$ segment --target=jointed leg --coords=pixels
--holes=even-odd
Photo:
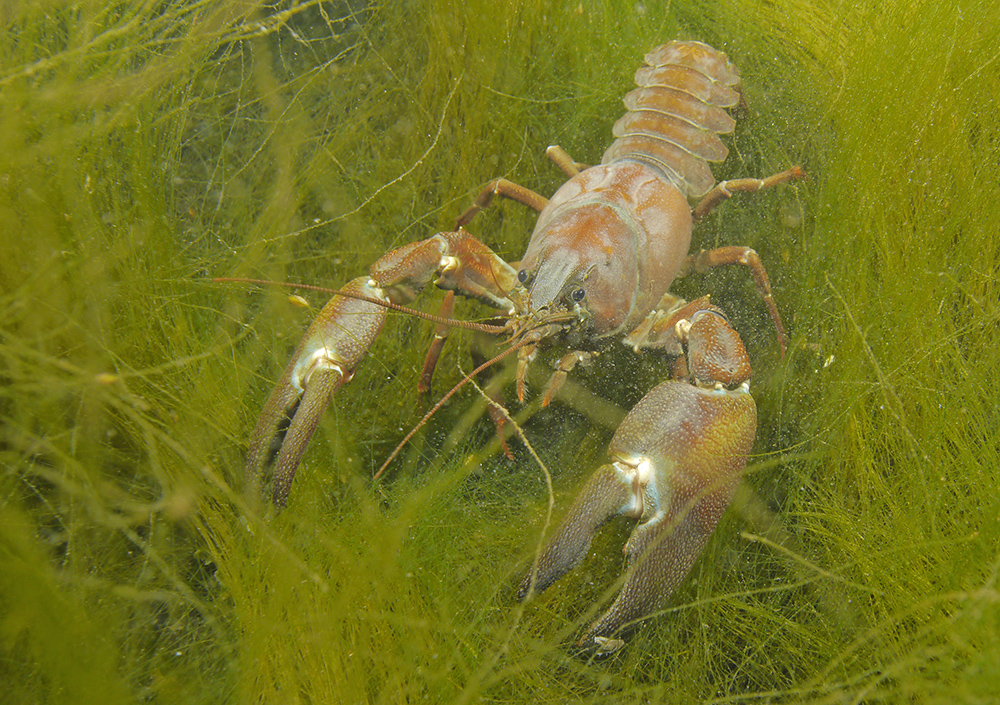
[[[757,288],[763,298],[777,330],[782,357],[786,349],[786,337],[779,313],[772,295],[768,276],[758,253],[751,248],[742,246],[728,246],[709,250],[702,250],[687,257],[678,276],[682,277],[694,271],[700,273],[715,267],[727,265],[741,265],[749,268]]]
[[[439,358],[451,328],[452,327],[442,322],[437,324],[433,340],[428,350],[417,389],[422,403],[430,391],[433,375]],[[443,319],[453,318],[455,295],[454,291],[448,291],[442,303],[438,316]]]
[[[539,212],[547,205],[548,199],[526,188],[502,178],[489,182],[481,192],[473,204],[457,219],[455,227],[456,231],[470,222],[479,212],[488,208],[497,195],[519,202]]]
[[[710,192],[703,197],[692,213],[693,220],[697,223],[722,202],[732,196],[734,192],[755,192],[761,189],[783,184],[793,179],[802,179],[807,177],[801,167],[796,166],[783,172],[762,179],[748,178],[719,182]]]
[[[567,175],[572,178],[588,167],[587,165],[574,161],[570,155],[559,145],[552,145],[547,148],[546,153],[547,157]]]
[[[456,221],[456,230],[468,224],[480,211],[484,210],[490,206],[495,196],[499,196],[513,200],[527,206],[540,213],[548,203],[548,199],[524,187],[502,178],[487,183],[472,206],[465,211]],[[552,145],[547,148],[546,153],[549,159],[554,163],[569,177],[576,176],[582,170],[587,169],[587,165],[574,161],[570,155],[558,145]]]
[[[579,364],[587,364],[599,353],[595,352],[577,351],[575,350],[561,357],[556,366],[554,373],[550,378],[545,391],[542,404],[543,407],[548,406],[572,370]]]

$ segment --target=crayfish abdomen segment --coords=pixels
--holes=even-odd
[[[689,198],[699,198],[716,184],[708,163],[723,161],[729,152],[717,135],[731,132],[736,122],[724,109],[736,106],[740,99],[740,75],[725,54],[699,42],[674,42],[663,45],[645,56],[646,65],[638,70],[635,77],[638,88],[624,97],[629,112],[614,125],[615,140],[603,156],[602,163],[608,164],[623,160],[638,160],[656,167]]]

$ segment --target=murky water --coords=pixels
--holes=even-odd
[[[84,4],[23,3],[3,10],[0,145],[0,352],[2,356],[0,515],[0,671],[11,701],[351,702],[563,699],[837,701],[984,701],[996,695],[998,524],[996,354],[1000,57],[996,14],[977,4],[882,7],[620,3],[411,3],[404,7],[336,3]],[[368,360],[326,413],[297,478],[288,510],[263,517],[243,497],[242,457],[258,410],[324,295],[274,286],[212,283],[219,275],[339,286],[390,248],[450,228],[484,182],[501,175],[548,196],[564,181],[543,150],[557,142],[583,163],[599,161],[643,53],[674,37],[702,39],[727,52],[742,72],[747,102],[717,178],[765,175],[802,163],[810,181],[728,202],[695,230],[695,247],[751,244],[765,261],[789,335],[789,354],[781,360],[766,311],[744,272],[692,276],[675,289],[686,298],[710,292],[748,343],[760,420],[757,443],[737,499],[670,608],[638,630],[622,653],[597,664],[575,655],[572,643],[618,587],[627,522],[602,532],[583,566],[525,607],[513,595],[551,517],[543,468],[519,442],[510,461],[499,453],[481,396],[464,390],[419,434],[379,484],[370,475],[421,416],[415,389],[432,324],[393,315]],[[553,522],[604,456],[615,418],[661,375],[656,365],[621,352],[571,376],[596,396],[542,410],[507,402],[553,479]],[[535,218],[527,208],[503,202],[468,227],[510,261],[521,257]],[[472,368],[473,336],[454,334],[440,364],[434,399]],[[462,303],[458,315],[483,319],[488,310]],[[313,313],[289,303],[295,292],[308,298]],[[439,293],[419,305],[436,311]]]

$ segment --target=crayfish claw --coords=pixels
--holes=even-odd
[[[273,462],[272,500],[279,508],[285,505],[300,460],[332,396],[351,376],[382,328],[386,316],[385,307],[356,297],[385,300],[384,293],[367,277],[359,277],[350,282],[326,304],[307,331],[282,376],[271,392],[252,435],[247,452],[246,469],[247,485],[255,495],[261,491],[269,465]]]
[[[595,472],[579,495],[545,550],[522,581],[517,592],[518,600],[523,601],[544,590],[581,561],[588,551],[597,529],[614,516],[628,510],[632,505],[631,480],[620,472],[619,468],[612,464],[605,464]]]
[[[585,486],[531,572],[523,580],[517,595],[521,599],[546,588],[585,557],[596,529],[617,513],[639,520],[625,547],[629,566],[621,589],[610,607],[589,627],[579,644],[598,657],[621,649],[624,634],[664,605],[689,572],[731,500],[752,447],[756,430],[756,408],[743,375],[750,376],[741,340],[718,310],[702,300],[686,305],[678,321],[692,321],[674,341],[686,352],[685,368],[693,371],[691,377],[667,381],[654,388],[630,411],[617,430],[608,450],[613,462],[600,467]]]
[[[274,460],[272,486],[272,501],[278,507],[285,507],[296,470],[322,415],[329,404],[332,396],[345,380],[344,374],[337,368],[332,367],[314,371],[284,435],[280,448]]]

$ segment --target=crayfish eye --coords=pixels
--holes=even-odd
[[[571,299],[575,302],[579,302],[583,300],[585,296],[585,290],[581,287],[576,287],[571,291],[570,295]]]
[[[517,277],[518,281],[523,285],[527,283],[530,278],[530,273],[525,269],[523,269],[518,272]]]

